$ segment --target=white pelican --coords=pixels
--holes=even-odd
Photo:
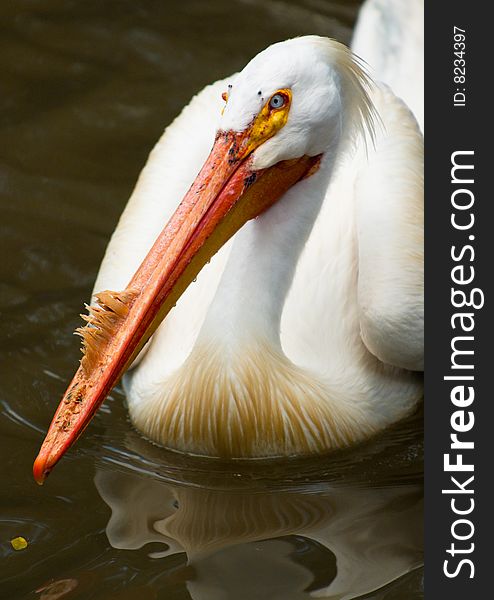
[[[204,88],[167,129],[152,152],[109,245],[95,285],[95,300],[83,330],[85,356],[57,411],[34,466],[35,479],[40,483],[87,425],[95,411],[150,338],[154,334],[124,382],[131,419],[136,428],[158,444],[187,453],[227,457],[259,457],[321,453],[361,440],[411,412],[422,395],[421,376],[423,351],[422,136],[410,109],[384,85],[372,83],[358,59],[342,44],[324,37],[306,36],[274,44],[255,57],[238,75]]]

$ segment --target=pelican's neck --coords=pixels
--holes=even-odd
[[[298,260],[320,210],[333,168],[332,156],[327,154],[322,157],[318,170],[309,177],[299,182],[268,210],[256,219],[249,222],[236,234],[228,262],[199,336],[200,341],[219,341],[227,349],[239,348],[253,340],[263,340],[280,349],[280,326],[281,316],[286,297],[293,279]]]

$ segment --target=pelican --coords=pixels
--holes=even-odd
[[[84,357],[59,406],[34,465],[34,478],[40,483],[87,426],[94,413],[122,375],[132,423],[150,441],[181,452],[215,457],[246,458],[320,454],[363,440],[413,411],[422,394],[423,340],[423,139],[415,118],[405,103],[386,85],[372,81],[362,63],[346,46],[325,37],[307,36],[276,43],[254,57],[240,73],[204,88],[171,124],[155,146],[109,244],[95,286],[86,326],[80,329]]]

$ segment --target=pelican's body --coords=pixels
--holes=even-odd
[[[255,147],[248,161],[253,174],[244,180],[244,192],[258,176],[276,167],[277,178],[265,189],[264,196],[306,155],[305,174],[273,203],[245,223],[204,268],[190,287],[179,285],[178,300],[155,333],[124,379],[131,420],[146,437],[172,449],[211,456],[256,457],[322,452],[360,440],[411,412],[420,398],[423,349],[422,262],[422,136],[410,109],[383,84],[373,84],[349,52],[333,40],[311,36],[276,44],[254,58],[240,74],[203,89],[167,129],[153,151],[109,245],[94,290],[127,288],[124,302],[141,318],[134,299],[146,262],[152,265],[152,278],[156,277],[155,261],[159,240],[145,259],[166,220],[171,219],[162,245],[171,246],[192,193],[192,202],[211,183],[200,184],[201,177],[215,177],[214,162],[194,180],[202,164],[209,164],[228,133],[220,134],[208,158],[217,131],[245,136]],[[116,343],[107,336],[96,352],[86,340],[92,358],[75,378],[69,396],[96,387],[90,381],[100,361],[103,370],[114,359]],[[123,352],[111,379],[131,354]],[[122,330],[132,326],[130,316],[117,317],[124,319]],[[226,107],[220,98],[229,89]],[[185,208],[176,208],[185,193]],[[230,154],[244,143],[234,142]]]

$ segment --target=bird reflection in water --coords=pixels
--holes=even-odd
[[[119,549],[138,549],[150,543],[164,544],[160,551],[151,553],[150,557],[159,559],[186,552],[188,564],[183,573],[192,600],[277,600],[319,598],[346,600],[360,597],[384,586],[421,565],[422,492],[418,484],[364,487],[361,481],[335,481],[335,473],[327,470],[321,475],[322,457],[316,466],[307,461],[257,461],[256,465],[236,462],[225,463],[168,453],[155,476],[128,470],[122,471],[100,467],[95,478],[96,487],[112,513],[105,530],[110,544]],[[161,452],[131,435],[131,443],[140,452]]]

